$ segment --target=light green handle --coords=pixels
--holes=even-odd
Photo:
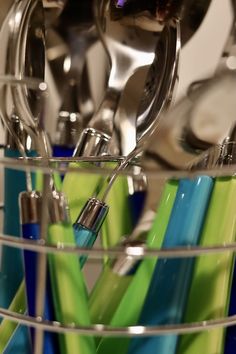
[[[55,306],[56,319],[64,324],[73,324],[85,326],[90,324],[86,290],[77,255],[58,253],[58,254],[49,254],[49,263],[52,286],[54,306]],[[95,349],[94,338],[87,336],[83,336],[72,333],[60,335],[60,341],[62,352],[64,354],[70,354],[74,353],[79,354],[91,354],[95,353]],[[48,236],[48,242],[55,245],[59,244],[75,246],[74,232],[71,224],[67,223],[57,224],[49,225]]]
[[[230,292],[233,255],[230,253],[220,253],[222,254],[204,255],[196,259],[196,260],[185,318],[185,322],[201,321],[205,320],[221,318],[227,315],[229,297]],[[216,180],[205,223],[201,237],[200,246],[207,246],[234,242],[236,230],[236,178],[218,178]],[[186,335],[181,338],[178,349],[178,354],[197,354],[201,353],[214,354],[219,354],[223,353],[224,329],[220,328],[209,331],[204,331],[194,334]]]
[[[73,224],[76,220],[85,204],[90,197],[96,196],[98,188],[103,179],[101,175],[89,173],[84,173],[82,169],[80,173],[78,170],[74,172],[68,172],[65,176],[63,182],[62,188],[62,192],[64,193],[67,198],[69,206],[70,214],[71,219]],[[79,162],[80,163],[72,163],[68,166],[71,168],[75,167],[78,168],[91,168],[91,164]]]
[[[89,308],[91,319],[93,324],[98,324],[100,323],[108,325],[115,310],[132,279],[132,276],[120,276],[112,271],[107,264],[107,266],[105,266],[102,274],[97,282],[95,287],[92,292],[89,299]]]
[[[8,343],[9,342],[18,326],[17,322],[13,322],[7,319],[3,319],[3,320],[0,325],[0,353],[3,353]],[[25,314],[26,310],[26,304],[25,287],[25,283],[23,280],[14,298],[9,307],[9,310],[13,312],[21,314]]]
[[[128,201],[128,194],[129,196],[128,188],[127,177],[123,176],[119,176],[114,183],[110,191],[106,202],[109,206],[109,212],[103,224],[102,229],[102,244],[105,249],[113,246],[118,244],[122,236],[130,234],[132,230],[132,226],[131,215],[129,208]],[[100,190],[99,196],[103,194]],[[106,187],[107,183],[104,183],[104,187]]]
[[[143,304],[157,259],[155,258],[145,258],[141,264],[131,282],[110,322],[110,325],[115,326],[127,326],[136,324],[140,314]],[[178,181],[168,181],[165,185],[157,211],[157,215],[147,238],[147,243],[150,248],[160,248],[162,244],[172,209],[178,186]],[[116,337],[118,338],[104,338],[101,340],[97,349],[97,353],[102,354],[125,354],[127,351],[130,339]]]

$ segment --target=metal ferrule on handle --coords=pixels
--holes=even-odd
[[[21,218],[21,224],[26,224],[39,223],[40,221],[41,210],[42,196],[40,192],[34,191],[30,191],[32,192],[22,192],[20,195]]]
[[[218,167],[222,166],[221,165],[225,166],[229,165],[228,166],[232,165],[236,163],[236,142],[234,141],[229,141],[227,140],[226,142],[222,144],[221,152],[219,160],[217,164]]]
[[[55,144],[61,146],[75,146],[78,139],[78,134],[80,133],[82,124],[81,123],[81,117],[80,113],[76,112],[62,111],[60,111],[58,119],[56,135]]]
[[[79,141],[76,147],[74,154],[75,157],[82,156],[100,156],[108,153],[108,149],[111,138],[110,136],[95,129],[91,128],[86,128],[83,132]]]
[[[62,105],[60,109],[59,114],[57,125],[56,134],[55,144],[61,146],[75,147],[78,140],[79,135],[82,130],[82,117],[79,110],[77,99],[78,94],[77,91],[77,86],[75,81],[72,79],[69,81],[67,89],[64,96]]]
[[[95,198],[90,198],[85,205],[80,214],[80,215],[76,221],[76,224],[79,224],[94,232],[94,233],[98,233],[106,216],[108,212],[109,208],[107,204]]]
[[[192,164],[192,169],[208,169],[218,167],[216,168],[221,168],[225,166],[229,166],[235,164],[236,162],[236,142],[231,140],[230,138],[226,138],[224,142],[220,145],[215,146],[209,150],[204,159],[196,164]]]
[[[50,220],[52,224],[55,224],[63,222],[70,222],[69,208],[68,205],[67,200],[64,194],[59,192],[53,191],[51,196],[49,198],[49,208]]]
[[[11,116],[11,128],[17,136],[21,143],[24,147],[26,152],[27,151],[35,150],[31,137],[27,134],[23,127],[22,123],[17,115],[13,113]],[[7,129],[6,136],[6,147],[9,149],[14,150],[18,150],[18,146],[14,137]]]
[[[138,267],[140,263],[140,259],[138,256],[142,254],[142,251],[145,246],[145,242],[138,240],[136,240],[129,243],[125,243],[126,247],[135,247],[137,248],[137,257],[131,256],[127,254],[128,255],[123,255],[112,261],[111,268],[113,272],[114,273],[120,275],[118,276],[123,276],[130,275],[134,274]]]

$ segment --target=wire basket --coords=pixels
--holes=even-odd
[[[46,160],[39,158],[18,159],[6,158],[1,159],[1,172],[4,176],[1,189],[5,193],[2,225],[3,229],[0,239],[2,250],[0,313],[2,320],[0,327],[0,344],[2,352],[37,353],[51,352],[70,353],[107,353],[113,351],[136,353],[135,344],[141,349],[143,338],[175,338],[176,353],[191,353],[191,347],[205,342],[207,347],[212,345],[212,334],[218,348],[223,348],[226,327],[236,325],[236,314],[230,313],[228,308],[234,263],[236,213],[234,204],[236,189],[235,166],[228,166],[220,169],[189,172],[181,171],[143,171],[134,162],[118,176],[107,201],[111,209],[103,215],[105,220],[94,232],[92,243],[79,246],[71,237],[70,232],[59,225],[65,215],[51,197],[52,191],[63,193],[69,203],[71,222],[66,219],[71,230],[73,225],[80,223],[79,231],[87,231],[87,218],[84,225],[77,217],[83,213],[87,198],[101,196],[111,171],[122,158],[104,157],[99,159],[59,158]],[[19,195],[16,187],[21,177],[31,174],[34,189],[40,191],[40,220],[28,220],[26,224],[37,221],[39,227],[38,238],[31,237],[32,228],[25,237],[6,233],[6,222],[9,193],[6,188],[13,193],[11,202],[16,206]],[[169,303],[169,307],[175,309],[174,313],[165,314],[164,308],[153,305],[151,316],[148,299],[150,286],[155,286],[164,293],[156,296],[161,301],[172,299],[174,304]],[[180,220],[176,204],[178,193],[193,197],[185,205],[185,213]],[[34,276],[35,292],[27,290],[29,262],[35,263]],[[51,291],[53,315],[48,317],[45,311],[48,287]],[[192,206],[202,210],[197,220],[190,219]],[[22,209],[20,217],[17,213],[10,218],[10,224],[17,221],[19,229],[22,222]],[[161,281],[159,287],[152,281],[156,274],[170,276]],[[200,236],[194,241],[189,241],[188,229],[190,234],[195,230]],[[29,295],[33,304],[34,315],[29,315]],[[181,289],[175,283],[179,276]],[[133,282],[139,271],[140,280]],[[9,170],[12,178],[6,182]],[[70,309],[77,300],[74,311]],[[181,240],[181,232],[187,236]],[[177,272],[174,280],[173,269]],[[205,335],[201,342],[201,332]],[[164,217],[168,221],[163,225]],[[134,338],[139,340],[133,344]],[[53,333],[52,343],[50,337]]]

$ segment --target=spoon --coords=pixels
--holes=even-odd
[[[153,117],[151,110],[158,111],[156,104],[159,105],[163,98],[158,91],[159,91],[159,86],[161,74],[158,70],[161,71],[169,57],[164,58],[164,64],[159,65],[159,69],[155,67],[155,62],[159,61],[166,49],[171,51],[171,49],[175,47],[164,43],[169,40],[171,44],[171,35],[169,35],[170,38],[163,39],[163,41],[159,40],[159,47],[156,51],[156,56],[154,61],[149,70],[146,80],[145,88],[141,100],[136,118],[136,127],[133,126],[134,119],[130,119],[130,113],[128,119],[126,112],[122,111],[117,120],[116,127],[119,131],[119,136],[122,143],[122,151],[130,151],[130,134],[136,135],[138,140],[143,131],[145,131],[145,125],[148,127],[151,122],[151,117]],[[166,16],[164,16],[163,10],[166,2],[162,2],[161,7],[163,13],[161,22],[170,22],[172,18],[179,17],[181,30],[178,35],[182,46],[192,37],[200,25],[209,6],[210,1],[202,3],[201,1],[196,1],[192,2],[188,2],[179,15],[177,12],[178,6],[169,6],[165,12]],[[149,11],[141,11],[148,6],[145,2],[139,1],[137,2],[125,2],[122,9],[123,11],[123,20],[133,16],[133,21],[136,21],[136,17],[137,15],[137,26],[150,24],[155,18],[154,16],[149,3]],[[129,91],[125,94],[129,95],[126,100],[130,106],[131,97]],[[127,131],[127,120],[129,120],[129,126],[132,126],[132,131]],[[174,87],[170,96],[174,96],[175,92]],[[136,107],[133,107],[128,110],[136,111]],[[174,30],[168,29],[172,32],[172,36],[174,36]],[[169,15],[167,16],[167,11],[169,11]],[[127,9],[125,9],[126,3],[127,5]],[[159,14],[157,18],[161,18]],[[124,143],[126,144],[124,149]],[[176,13],[173,10],[175,9]]]
[[[97,155],[108,152],[108,147],[113,131],[113,118],[118,106],[121,94],[129,78],[140,68],[149,65],[154,61],[155,49],[158,38],[158,32],[151,32],[129,26],[124,26],[118,21],[113,20],[109,11],[109,1],[105,0],[101,2],[95,2],[95,17],[98,31],[108,53],[111,63],[111,70],[108,82],[108,87],[102,102],[98,110],[89,123],[89,128],[84,131],[78,143],[75,153],[76,156],[88,155]],[[94,143],[93,136],[96,136],[96,143]]]

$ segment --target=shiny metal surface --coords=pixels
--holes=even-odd
[[[103,222],[108,212],[109,207],[104,203],[100,201],[95,198],[92,198],[88,200],[88,201],[85,205],[79,216],[79,217],[76,221],[76,223],[80,224],[93,232],[97,233],[100,229]]]
[[[113,16],[125,23],[130,23],[134,24],[138,27],[149,30],[162,26],[170,21],[178,19],[181,23],[181,40],[184,45],[192,36],[200,26],[208,10],[211,0],[170,0],[158,1],[154,0],[148,1],[142,0],[132,1],[122,1],[124,2],[116,1],[112,1],[113,5]]]
[[[24,315],[14,313],[11,311],[0,308],[0,316],[9,320],[16,321],[17,323],[45,331],[51,331],[57,333],[77,333],[81,335],[110,336],[116,336],[133,337],[138,336],[143,337],[152,335],[181,334],[194,333],[202,331],[208,331],[213,329],[232,326],[236,324],[236,315],[218,319],[204,321],[185,324],[154,326],[138,326],[116,327],[106,326],[101,324],[97,324],[93,326],[76,326],[72,324],[65,325],[56,321],[52,322],[43,320],[40,318],[35,318]]]
[[[91,128],[88,128],[83,131],[83,133],[80,137],[78,142],[74,153],[74,157],[85,156],[101,156],[107,153],[107,144],[109,143],[110,137],[105,134],[100,132],[95,129]]]
[[[49,205],[48,206],[50,218],[50,223],[57,224],[57,223],[66,222],[70,222],[70,219],[68,206],[67,201],[64,195],[61,193],[54,191],[49,197],[48,201]]]
[[[9,74],[8,78],[5,76],[1,78],[1,100],[2,104],[1,109],[2,117],[9,130],[7,104],[8,103],[11,109],[11,114],[13,109],[15,114],[20,118],[26,132],[34,139],[43,156],[47,156],[46,152],[48,148],[39,131],[39,126],[36,120],[38,114],[42,112],[42,102],[39,98],[39,95],[42,99],[42,92],[45,92],[46,84],[40,85],[40,81],[44,75],[44,28],[42,4],[40,0],[23,0],[13,4],[2,26],[0,35],[3,41],[3,57],[1,71],[4,75]],[[19,150],[24,157],[25,155],[24,150],[18,141]],[[31,76],[24,81],[23,80],[26,76],[28,72]],[[6,92],[10,89],[11,94],[9,99]],[[37,60],[32,60],[35,54],[37,54]],[[40,78],[38,82],[35,78]],[[17,140],[17,136],[13,135]]]
[[[11,236],[0,234],[0,244],[8,246],[37,252],[46,254],[49,253],[57,254],[62,252],[66,254],[88,255],[92,260],[99,260],[107,255],[111,257],[118,256],[124,256],[124,254],[128,256],[137,257],[141,259],[145,257],[172,258],[187,258],[196,257],[202,255],[222,253],[235,252],[236,250],[236,243],[219,245],[215,245],[207,247],[202,247],[198,246],[194,247],[190,246],[176,248],[160,249],[148,249],[145,247],[131,247],[133,246],[125,247],[113,247],[105,250],[102,248],[95,247],[91,249],[86,248],[65,246],[62,248],[58,245],[47,245],[44,240],[34,241],[30,241]]]
[[[30,136],[26,134],[26,133],[20,120],[16,115],[12,114],[10,118],[10,122],[9,123],[11,126],[12,131],[14,131],[25,150],[26,151],[30,151],[34,149],[35,149],[33,142]],[[6,135],[6,147],[13,150],[17,150],[18,148],[17,144],[14,137],[13,136],[10,132],[11,131],[7,130]]]
[[[124,276],[129,274],[137,267],[139,263],[142,258],[139,258],[139,256],[124,255],[122,256],[117,258],[111,261],[110,267],[111,267],[113,273],[117,274],[120,276]],[[134,249],[137,248],[137,250],[140,246],[140,248],[145,247],[145,243],[138,240],[129,243],[129,241],[125,242],[124,242],[123,246],[130,247]]]
[[[158,32],[151,32],[131,26],[122,25],[119,21],[112,19],[110,11],[110,2],[106,0],[95,2],[96,18],[97,27],[110,59],[111,65],[111,69],[109,77],[107,90],[100,106],[98,110],[90,121],[89,126],[100,132],[104,133],[111,138],[113,131],[114,117],[120,98],[121,93],[130,77],[140,68],[149,65],[153,62],[156,44],[158,39]]]
[[[92,0],[83,0],[79,1],[73,0],[68,0],[63,9],[54,26],[50,26],[47,31],[46,40],[48,61],[59,92],[63,101],[63,95],[68,86],[71,79],[75,81],[78,87],[78,102],[81,114],[83,115],[84,124],[85,128],[94,111],[94,104],[91,91],[87,65],[87,55],[89,51],[98,41],[98,36],[95,27],[94,18],[92,8]]]
[[[77,99],[77,87],[75,81],[70,79],[67,89],[64,94],[64,99],[62,104],[60,108],[59,114],[57,120],[57,124],[55,138],[54,142],[56,145],[69,147],[73,147],[77,144],[79,134],[82,130],[82,117],[79,110]]]
[[[140,104],[137,116],[137,125],[136,129],[137,133],[137,143],[140,139],[144,139],[153,129],[154,131],[159,122],[160,115],[167,111],[172,101],[178,82],[178,71],[180,50],[181,46],[180,33],[180,24],[178,21],[173,23],[169,26],[166,26],[161,35],[156,48],[156,54],[154,62],[151,66],[148,74],[143,97]]]
[[[14,8],[8,24],[10,32],[9,41],[9,65],[6,71],[17,78],[26,77],[40,78],[43,82],[44,77],[45,59],[44,27],[44,17],[42,4],[40,0],[35,0],[26,1],[22,0],[16,4],[15,8]],[[26,89],[23,91],[22,87],[18,87],[19,92],[14,92],[18,90],[12,90],[14,104],[16,109],[21,105],[24,105],[26,115],[31,108],[33,116],[35,113],[31,106],[31,102],[36,100],[28,96],[33,95],[32,91],[29,94]]]
[[[20,196],[20,204],[21,218],[21,222],[22,224],[35,223],[39,223],[40,221],[41,209],[42,197],[41,193],[40,193],[36,191],[31,191],[33,192],[22,192]]]

